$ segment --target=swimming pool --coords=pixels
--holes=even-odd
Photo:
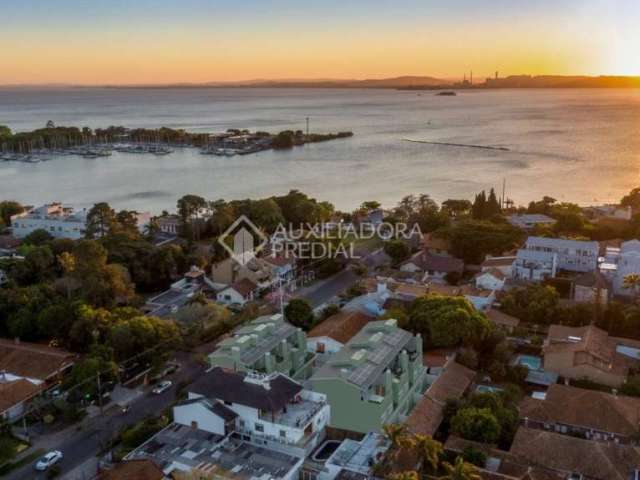
[[[540,357],[522,354],[517,356],[515,363],[517,365],[522,365],[526,366],[530,370],[541,370],[542,366],[542,362]]]
[[[503,391],[503,389],[499,387],[497,387],[486,385],[478,385],[476,389],[476,392],[481,393],[497,393]]]

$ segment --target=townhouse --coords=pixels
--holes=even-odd
[[[411,412],[426,385],[425,369],[422,363],[422,338],[397,327],[397,320],[390,319],[370,322],[323,365],[315,371],[309,380],[311,386],[314,391],[325,394],[331,406],[331,426],[341,430],[364,433],[371,432],[380,432],[384,424],[402,422]]]
[[[218,343],[217,349],[208,355],[208,362],[213,367],[222,367],[240,372],[245,371],[255,371],[268,374],[276,372],[281,372],[293,378],[306,378],[310,373],[314,357],[313,353],[307,351],[307,338],[303,330],[293,326],[285,321],[280,313],[259,317],[239,327],[227,338]]]

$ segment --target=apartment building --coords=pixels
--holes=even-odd
[[[426,385],[426,371],[422,361],[422,338],[397,327],[396,319],[370,322],[311,376],[309,383],[314,391],[325,394],[331,407],[331,426],[343,430],[363,433],[372,432],[380,432],[383,425],[389,423],[401,423],[410,414]]]
[[[304,331],[291,325],[284,320],[281,314],[277,314],[259,317],[245,324],[234,331],[230,337],[220,342],[217,349],[207,356],[211,367],[222,367],[237,371],[255,371],[268,374],[276,372],[280,372],[293,378],[304,378],[309,376],[314,355],[307,351],[307,339]]]

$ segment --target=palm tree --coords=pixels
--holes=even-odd
[[[428,466],[431,471],[436,471],[438,467],[441,454],[443,453],[443,448],[441,443],[435,440],[429,435],[416,434],[414,438],[415,446],[421,458],[423,470]]]
[[[464,461],[463,457],[457,456],[454,466],[447,462],[443,462],[443,466],[447,474],[439,478],[442,480],[481,480],[482,477],[479,474],[477,469],[474,465]]]
[[[392,452],[392,456],[396,461],[402,451],[411,449],[415,447],[415,442],[413,436],[408,433],[405,425],[397,424],[387,424],[383,426],[383,431],[391,443],[390,452]]]
[[[402,472],[388,475],[386,478],[388,480],[419,480],[419,476],[417,472],[413,471],[404,471],[406,472]]]

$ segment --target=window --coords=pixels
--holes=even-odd
[[[282,438],[286,438],[286,431],[284,430],[280,430],[279,433],[280,437]]]
[[[264,426],[260,423],[255,423],[255,430],[258,432],[264,432]]]

